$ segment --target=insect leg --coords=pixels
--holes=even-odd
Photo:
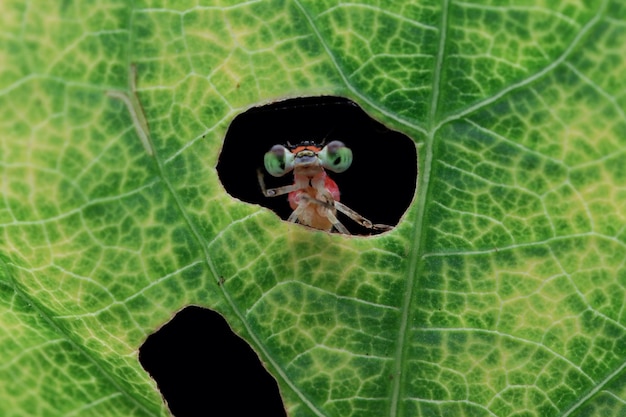
[[[392,230],[392,226],[381,224],[374,224],[369,220],[359,214],[345,205],[339,202],[335,202],[335,206],[337,210],[338,210],[350,218],[364,227],[371,229],[377,230],[386,231]]]
[[[322,201],[305,194],[301,194],[300,199],[308,203],[318,205],[324,207],[325,211],[325,215],[333,226],[338,232],[344,234],[349,235],[351,234],[343,224],[339,221],[335,215],[335,204],[338,203],[331,199],[329,202]],[[298,209],[295,210],[292,216],[303,206],[299,205]]]
[[[298,207],[291,213],[287,220],[288,222],[297,223],[299,218],[302,213],[306,208],[306,204],[300,203],[299,203]]]
[[[351,234],[348,230],[337,218],[331,211],[328,211],[327,216],[333,225],[334,228],[340,233],[348,235],[352,235]]]
[[[277,188],[267,189],[265,184],[263,172],[258,168],[257,173],[258,179],[262,192],[265,197],[274,197],[282,195],[287,194],[298,189],[295,184],[287,186],[279,187]]]

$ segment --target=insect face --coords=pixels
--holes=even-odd
[[[350,167],[353,158],[352,151],[339,141],[333,141],[322,148],[313,142],[306,141],[294,146],[289,145],[291,149],[281,145],[275,145],[264,155],[264,162],[266,170],[275,177],[280,177],[294,170],[294,184],[271,189],[266,189],[262,172],[258,170],[258,179],[263,194],[267,197],[289,194],[288,200],[293,211],[288,220],[306,225],[317,229],[329,231],[334,229],[343,234],[349,234],[348,229],[335,217],[338,210],[359,224],[370,229],[383,231],[390,230],[390,226],[379,224],[374,224],[350,208],[339,202],[340,194],[337,185],[326,173],[325,169],[339,173],[345,171]]]
[[[290,172],[294,169],[303,168],[314,166],[319,166],[337,173],[343,172],[349,168],[352,162],[352,151],[339,141],[333,141],[322,148],[313,142],[306,141],[289,149],[282,145],[274,145],[269,152],[265,153],[264,162],[266,170],[273,176],[280,177]]]

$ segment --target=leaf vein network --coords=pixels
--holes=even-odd
[[[378,103],[374,101],[354,87],[350,81],[346,70],[341,66],[325,40],[321,34],[313,18],[299,0],[293,0],[293,2],[298,8],[309,24],[320,44],[326,53],[341,79],[349,90],[364,102],[390,119],[407,126],[420,132],[426,134],[426,129],[414,121],[406,119],[383,107]]]
[[[154,415],[148,407],[129,392],[125,388],[119,381],[117,375],[113,374],[108,367],[103,366],[94,356],[93,354],[73,338],[71,333],[62,326],[58,325],[55,317],[51,316],[48,311],[41,307],[37,300],[29,294],[24,292],[15,279],[9,272],[7,263],[0,256],[0,270],[4,270],[9,280],[4,284],[13,290],[16,296],[32,308],[32,312],[42,318],[48,325],[53,332],[62,337],[65,341],[91,364],[117,391],[121,395],[147,415]],[[120,343],[125,344],[125,342],[109,333],[111,337],[117,339]],[[15,267],[20,268],[20,266],[12,264]]]
[[[511,92],[527,86],[540,79],[551,72],[560,65],[566,63],[567,59],[584,38],[600,21],[607,6],[608,0],[604,0],[596,13],[581,29],[576,35],[571,42],[555,60],[540,70],[529,76],[515,83],[484,99],[479,101],[473,105],[461,110],[455,114],[452,114],[438,122],[434,129],[436,131],[444,125],[451,121],[459,119],[477,111],[498,100],[507,94]]]
[[[320,17],[333,12],[337,10],[345,8],[369,10],[379,13],[379,14],[388,16],[402,22],[408,23],[421,29],[423,29],[437,32],[438,28],[434,26],[428,25],[413,19],[408,18],[400,14],[391,12],[385,9],[366,4],[350,2],[345,2],[328,8],[319,14],[318,17]]]
[[[307,283],[295,280],[287,280],[279,282],[268,291],[262,294],[246,311],[246,315],[249,315],[265,297],[269,296],[272,292],[284,286],[288,286],[295,285],[313,290],[317,292],[340,300],[344,300],[377,308],[397,311],[399,308],[395,306],[380,304],[358,298],[340,295],[335,293],[312,285]]]
[[[479,333],[493,335],[536,347],[549,353],[555,358],[563,361],[576,370],[586,379],[590,382],[594,383],[597,382],[579,366],[566,357],[543,344],[533,340],[517,336],[497,330],[493,330],[481,328],[473,328],[469,327],[457,328],[449,327],[451,328],[417,328],[413,329],[423,332],[458,333]]]
[[[500,251],[514,250],[526,248],[534,248],[539,247],[544,248],[550,244],[564,241],[572,239],[577,239],[593,237],[604,239],[619,246],[624,249],[626,249],[626,243],[619,240],[613,236],[606,235],[601,233],[590,231],[591,232],[575,233],[559,236],[554,236],[540,241],[516,243],[511,245],[499,246],[497,250]],[[429,252],[422,255],[425,258],[431,257],[456,256],[472,256],[489,254],[494,252],[493,248],[481,250],[440,251],[442,252]]]

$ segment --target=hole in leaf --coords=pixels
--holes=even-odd
[[[139,360],[146,371],[154,378],[173,415],[177,417],[217,415],[261,415],[282,416],[286,415],[276,382],[265,369],[250,346],[238,336],[234,334],[222,316],[210,310],[197,307],[187,307],[181,311],[168,323],[149,337],[140,349]]]
[[[293,184],[293,172],[277,179],[269,175],[263,166],[264,155],[274,145],[295,145],[303,141],[328,142],[340,140],[353,151],[353,164],[343,173],[328,172],[329,176],[338,184],[341,194],[341,202],[373,222],[396,226],[410,204],[415,194],[417,174],[417,154],[414,142],[404,134],[391,130],[371,117],[352,101],[339,97],[324,96],[291,99],[253,108],[237,116],[232,122],[227,132],[217,168],[220,179],[227,192],[234,197],[246,202],[261,205],[272,210],[286,221],[292,211],[285,195],[265,198],[260,189],[257,178],[257,168],[262,170],[268,189]],[[338,214],[339,219],[352,234],[371,234],[370,230],[364,228],[342,214]]]

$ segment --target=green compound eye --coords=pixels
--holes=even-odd
[[[339,141],[332,141],[319,152],[318,156],[321,161],[324,168],[337,173],[343,172],[349,168],[352,162],[353,156],[351,150],[345,146],[343,142]]]
[[[264,157],[264,165],[269,174],[275,177],[280,177],[293,170],[294,164],[294,155],[285,147],[281,145],[274,145],[269,152],[266,153]]]

